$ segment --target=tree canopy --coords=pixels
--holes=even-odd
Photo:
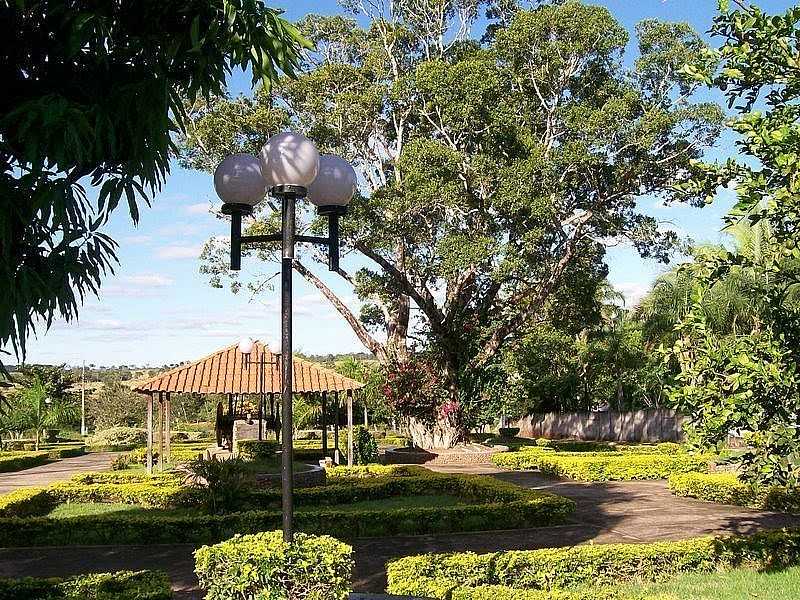
[[[85,295],[98,292],[103,276],[115,268],[117,245],[102,229],[120,202],[125,202],[135,224],[142,203],[149,205],[169,171],[169,161],[175,149],[172,135],[186,123],[182,100],[220,94],[233,67],[252,71],[254,81],[268,84],[282,72],[291,76],[298,65],[301,46],[308,45],[295,28],[258,0],[143,0],[138,2],[77,0],[1,0],[0,5],[0,74],[4,87],[0,102],[0,274],[5,289],[0,300],[0,347],[8,345],[24,357],[25,339],[40,321],[49,326],[54,317],[74,318]]]
[[[604,245],[627,239],[643,255],[666,261],[677,236],[637,209],[636,199],[645,194],[668,196],[719,133],[723,116],[716,104],[693,101],[694,86],[680,75],[681,66],[702,56],[704,44],[688,25],[646,21],[637,26],[638,59],[631,69],[621,64],[630,36],[605,8],[570,1],[544,4],[532,10],[495,10],[498,17],[481,42],[470,36],[477,3],[447,2],[448,11],[423,13],[372,11],[366,3],[352,3],[371,20],[365,29],[345,17],[308,17],[300,26],[317,45],[301,75],[251,99],[222,97],[193,107],[193,125],[183,143],[185,165],[208,170],[225,154],[235,150],[254,151],[275,131],[288,126],[305,129],[325,151],[342,154],[356,165],[365,185],[343,224],[344,246],[369,264],[354,273],[341,272],[365,306],[357,316],[300,259],[295,267],[331,301],[367,347],[389,368],[409,360],[409,353],[424,354],[456,425],[467,423],[473,401],[480,401],[485,374],[505,345],[546,316],[561,292],[591,295],[605,275]],[[220,284],[225,245],[209,244],[203,268]],[[264,229],[276,215],[268,206],[250,227]],[[266,246],[260,256],[271,257]]]

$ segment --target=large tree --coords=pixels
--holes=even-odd
[[[569,297],[565,290],[591,295],[605,274],[604,245],[626,239],[644,255],[665,260],[676,235],[659,231],[658,222],[636,210],[641,195],[666,195],[718,134],[722,112],[713,104],[692,102],[693,86],[679,78],[679,68],[702,53],[705,45],[687,25],[645,21],[637,27],[639,57],[631,69],[621,64],[629,36],[606,9],[572,1],[546,4],[529,11],[494,6],[496,19],[480,43],[468,34],[482,2],[346,2],[371,18],[366,30],[344,17],[308,17],[302,27],[317,45],[302,76],[256,98],[221,98],[194,106],[194,125],[184,143],[186,164],[208,170],[228,151],[257,149],[274,131],[289,126],[305,129],[325,150],[340,153],[355,163],[363,179],[363,196],[355,200],[344,226],[345,245],[366,265],[353,274],[341,271],[365,306],[356,316],[301,257],[294,267],[329,299],[364,343],[389,370],[403,368],[396,381],[425,386],[432,398],[419,404],[416,389],[390,391],[400,404],[409,401],[418,420],[416,440],[427,445],[450,445],[462,439],[490,369],[504,346],[531,326],[560,311],[555,302]],[[223,272],[224,246],[210,244],[203,267],[219,284]],[[276,213],[267,207],[250,227],[265,229]]]
[[[4,284],[0,302],[0,348],[10,346],[24,358],[25,340],[39,322],[49,325],[54,317],[73,319],[85,294],[96,293],[105,274],[113,270],[117,244],[101,230],[121,200],[127,204],[133,222],[137,222],[140,203],[149,204],[167,176],[174,147],[172,135],[184,125],[182,97],[196,98],[221,93],[234,66],[252,71],[254,82],[269,82],[281,71],[291,74],[297,65],[300,47],[305,43],[294,27],[258,0],[107,0],[0,0],[0,79],[3,83],[0,107],[0,278]]]
[[[724,444],[733,431],[744,437],[748,446],[733,458],[751,479],[800,485],[800,376],[796,367],[800,361],[800,306],[796,301],[800,279],[800,247],[796,244],[800,223],[800,79],[798,71],[800,7],[794,7],[779,15],[766,14],[757,7],[737,1],[738,9],[730,10],[728,1],[723,1],[711,32],[722,40],[722,45],[685,69],[688,75],[722,91],[737,114],[731,123],[737,137],[738,159],[732,158],[723,164],[694,164],[694,178],[683,188],[688,197],[699,203],[711,201],[722,185],[736,189],[737,202],[727,217],[728,224],[753,223],[764,232],[757,252],[743,252],[738,248],[703,257],[686,267],[696,286],[691,308],[679,325],[679,338],[669,350],[668,358],[676,360],[681,369],[672,396],[677,405],[691,416],[689,431],[697,442],[704,446]],[[757,283],[757,328],[745,333],[735,331],[729,336],[716,335],[703,308],[704,299],[718,284],[732,278]]]

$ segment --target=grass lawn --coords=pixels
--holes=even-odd
[[[469,500],[449,495],[420,495],[418,496],[400,496],[374,500],[368,500],[344,504],[334,505],[297,507],[296,511],[332,510],[348,512],[366,510],[387,510],[411,508],[440,507],[470,504]]]
[[[800,566],[780,571],[760,573],[749,570],[737,570],[726,573],[683,575],[662,583],[631,587],[630,592],[621,597],[633,600],[753,600],[757,599],[772,600],[795,600],[800,597]]]
[[[75,517],[110,514],[115,513],[124,513],[130,515],[153,514],[175,516],[183,516],[193,514],[203,514],[196,509],[183,508],[169,509],[150,509],[135,505],[118,503],[88,503],[74,502],[59,505],[50,512],[46,517],[58,519],[66,519]]]

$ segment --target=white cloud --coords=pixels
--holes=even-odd
[[[199,257],[202,251],[203,247],[201,244],[195,245],[191,245],[171,244],[173,245],[162,246],[156,250],[156,255],[158,258],[171,260],[182,259],[195,259]]]
[[[123,278],[125,282],[135,285],[139,285],[155,287],[166,287],[173,284],[174,280],[161,274],[149,273],[127,276]]]
[[[148,235],[134,235],[130,236],[123,237],[121,241],[123,245],[146,245],[152,241],[152,237]]]
[[[625,298],[625,306],[630,309],[636,306],[646,295],[650,289],[650,285],[640,282],[624,282],[622,283],[614,284],[614,288],[622,294]]]
[[[212,204],[205,202],[197,203],[186,206],[183,207],[183,211],[188,214],[209,214],[212,209]]]

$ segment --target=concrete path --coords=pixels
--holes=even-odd
[[[9,473],[0,473],[0,495],[20,488],[45,486],[55,482],[68,479],[77,473],[107,470],[117,453],[103,452],[99,453],[91,453],[76,457],[62,459],[21,471]]]
[[[500,472],[490,466],[447,469],[462,472],[483,472],[528,488],[542,489],[575,499],[579,507],[567,525],[521,530],[361,539],[355,542],[356,566],[354,589],[360,592],[382,592],[385,588],[385,562],[401,556],[429,552],[467,551],[484,552],[504,550],[567,546],[584,543],[639,542],[687,538],[711,534],[751,533],[757,530],[800,525],[800,516],[768,513],[680,498],[671,495],[664,481],[627,482],[589,484],[549,479],[532,472]],[[179,600],[202,599],[193,576],[192,545],[96,546],[61,548],[30,548],[0,549],[0,576],[56,576],[85,572],[110,571],[124,569],[159,569],[167,571],[171,578]]]

